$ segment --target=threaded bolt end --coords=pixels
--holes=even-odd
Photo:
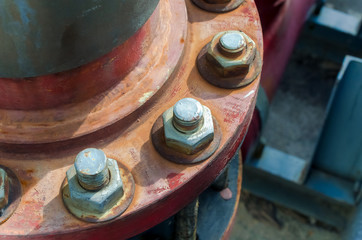
[[[184,98],[179,101],[174,105],[173,112],[173,124],[175,128],[179,131],[183,133],[192,133],[197,131],[203,123],[203,107],[200,102],[192,98]]]
[[[219,41],[219,45],[222,50],[227,53],[241,53],[244,49],[246,46],[246,42],[243,35],[242,35],[240,31],[228,31],[222,35]]]
[[[89,148],[82,151],[78,154],[75,160],[75,167],[79,183],[84,189],[92,191],[96,191],[100,189],[104,186],[108,184],[109,180],[108,159],[103,151],[98,149],[93,148]]]

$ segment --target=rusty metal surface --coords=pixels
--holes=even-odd
[[[204,161],[214,154],[218,147],[221,141],[222,136],[222,132],[220,127],[216,120],[217,119],[213,119],[214,127],[214,138],[212,142],[208,144],[206,148],[196,153],[191,155],[184,153],[176,151],[166,145],[164,133],[164,129],[163,125],[162,116],[160,116],[156,121],[152,128],[151,132],[151,136],[153,145],[160,155],[169,161],[181,164],[192,164]]]
[[[260,75],[262,67],[262,63],[259,51],[257,49],[253,62],[250,66],[248,73],[244,77],[243,75],[226,77],[221,75],[213,65],[209,62],[207,58],[207,54],[209,46],[208,43],[200,52],[197,61],[197,66],[200,73],[205,79],[216,86],[224,88],[237,88],[245,86],[252,82]]]
[[[6,205],[1,209],[0,214],[0,224],[4,223],[5,222],[9,219],[17,208],[21,200],[22,188],[19,180],[12,170],[4,166],[0,166],[0,168],[4,170],[6,172],[8,180],[8,183],[6,187],[8,188],[8,200]]]
[[[178,11],[178,14],[173,13],[173,8],[178,5],[167,2],[161,2],[155,11],[156,16],[155,27],[150,27],[154,37],[142,58],[131,72],[118,81],[116,85],[100,94],[86,101],[79,103],[75,103],[50,109],[29,111],[0,109],[0,142],[15,143],[42,143],[66,140],[82,136],[108,126],[117,121],[128,116],[146,103],[148,99],[155,95],[171,75],[178,64],[181,55],[182,55],[186,36],[187,18],[185,10]],[[106,78],[113,74],[113,68],[109,69],[105,69],[101,68],[101,74]],[[98,91],[93,89],[103,88],[103,83],[95,81],[96,85],[92,86],[92,91]],[[127,64],[128,58],[124,59],[117,61],[116,66],[122,65],[123,61]],[[110,61],[114,61],[123,56],[116,55]],[[129,52],[134,49],[128,49]],[[67,76],[71,79],[73,76]]]
[[[148,68],[146,81],[136,81],[140,68],[128,75],[133,77],[134,83],[124,94],[129,96],[120,101],[117,94],[107,93],[108,100],[82,108],[74,108],[72,114],[87,117],[80,118],[78,124],[71,125],[63,116],[69,114],[67,108],[50,111],[44,118],[32,118],[33,126],[19,124],[30,120],[20,113],[1,113],[1,140],[16,142],[24,138],[24,143],[39,142],[40,137],[50,139],[63,139],[64,141],[45,144],[0,144],[0,163],[9,167],[18,175],[23,188],[22,201],[11,218],[0,226],[0,239],[22,239],[26,238],[43,239],[125,239],[135,235],[161,222],[174,214],[189,203],[211,184],[238,149],[247,131],[253,112],[259,82],[259,78],[243,88],[235,89],[221,89],[205,81],[199,74],[195,65],[197,54],[212,38],[218,32],[233,29],[244,29],[256,43],[261,54],[263,50],[261,27],[254,2],[250,0],[235,10],[224,14],[217,14],[206,12],[193,5],[190,0],[164,0],[159,6],[163,11],[161,20],[169,35],[160,33],[160,39],[173,36],[165,41],[172,41],[178,46],[186,46],[183,56],[177,48],[157,46],[151,49],[157,53],[162,51],[164,58],[159,59],[160,65]],[[135,193],[132,203],[122,215],[108,222],[100,224],[88,223],[79,220],[69,213],[63,204],[60,191],[66,172],[73,163],[78,152],[87,147],[101,148],[106,154],[117,161],[131,171],[135,182]],[[160,115],[181,99],[186,97],[195,98],[210,108],[222,131],[220,146],[208,160],[193,165],[182,165],[165,160],[154,148],[150,138],[152,126]],[[94,133],[67,141],[86,129]],[[6,120],[17,115],[17,124],[6,126]],[[49,124],[41,125],[46,121],[53,122],[53,131],[49,131]],[[188,28],[188,37],[176,30]],[[107,112],[101,111],[108,103],[113,109]],[[18,133],[17,138],[10,134],[5,133],[14,131]],[[159,91],[147,94],[150,88]],[[55,124],[52,120],[55,116],[59,119]],[[140,61],[151,63],[149,58]],[[158,84],[167,81],[165,85]],[[186,16],[187,7],[188,23]],[[135,107],[134,111],[129,110]]]
[[[39,0],[35,1],[29,0],[0,0],[0,77],[15,78],[30,77],[60,72],[75,68],[94,60],[109,52],[115,47],[124,42],[138,30],[149,18],[160,0],[125,0],[121,1],[115,0],[84,0],[80,1],[62,0]]]
[[[240,6],[245,0],[231,0],[230,2],[224,3],[209,3],[204,0],[192,0],[194,4],[195,4],[199,7],[205,10],[212,12],[220,13],[224,12],[228,12],[233,10]]]
[[[119,169],[120,173],[123,184],[123,196],[113,206],[102,213],[97,213],[91,210],[93,209],[81,210],[74,205],[70,196],[68,181],[66,177],[63,183],[61,189],[62,194],[64,203],[67,208],[73,215],[82,220],[89,222],[95,222],[93,223],[108,221],[115,218],[125,212],[131,203],[134,196],[135,189],[135,185],[134,180],[130,171],[122,164],[118,161]]]

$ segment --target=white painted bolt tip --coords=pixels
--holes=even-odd
[[[203,115],[203,107],[201,103],[196,100],[192,98],[184,98],[177,102],[174,106],[173,110],[174,118],[177,122],[177,123],[181,125],[188,126],[196,124],[202,119]]]
[[[224,50],[232,53],[236,53],[241,51],[245,48],[246,44],[244,37],[241,33],[240,31],[228,31],[221,37],[219,41],[220,45]]]

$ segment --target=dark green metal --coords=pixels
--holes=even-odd
[[[59,72],[75,68],[96,59],[109,52],[115,47],[121,44],[136,32],[148,19],[155,10],[159,0],[84,0],[80,1],[68,0],[0,0],[0,77],[16,78],[37,76]]]

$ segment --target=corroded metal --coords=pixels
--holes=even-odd
[[[197,6],[205,10],[212,12],[220,13],[224,12],[228,12],[234,10],[240,6],[245,0],[192,0]]]
[[[198,131],[203,126],[204,122],[204,108],[201,103],[194,99],[190,98],[184,98],[179,101],[174,105],[173,110],[172,122],[174,127],[179,131],[183,133],[188,133],[190,134]]]
[[[214,138],[214,131],[213,118],[210,109],[205,106],[203,106],[197,101],[193,99],[184,99],[177,102],[175,106],[165,111],[162,116],[163,120],[163,126],[166,145],[176,151],[190,155],[194,154],[206,148]],[[194,105],[194,109],[188,109],[183,106],[178,105],[188,102],[189,105]],[[189,110],[192,112],[190,116],[186,116]],[[183,117],[183,121],[179,120]],[[188,121],[184,120],[188,117]]]
[[[82,187],[87,190],[99,190],[103,187],[109,183],[110,173],[108,161],[109,161],[105,154],[102,150],[92,148],[88,148],[80,152],[76,157],[74,167],[76,171],[76,176],[77,180]],[[119,167],[114,166],[115,169]]]
[[[174,239],[177,240],[196,240],[197,238],[197,227],[198,217],[199,203],[199,199],[197,198],[176,214],[175,219],[175,224]]]
[[[2,224],[8,220],[17,208],[21,201],[21,195],[22,191],[20,182],[16,175],[15,175],[13,171],[6,167],[0,165],[0,224]]]
[[[40,0],[36,1],[28,0],[17,1],[9,0],[0,0],[0,77],[15,78],[30,77],[60,72],[78,67],[100,57],[109,52],[115,47],[124,42],[136,32],[149,18],[160,0],[125,0],[121,1],[115,0],[84,0],[79,2],[58,0]]]
[[[222,133],[219,125],[215,118],[213,118],[214,136],[213,140],[205,146],[202,146],[202,149],[195,149],[197,154],[188,154],[181,151],[178,151],[173,148],[167,146],[165,136],[165,131],[164,129],[165,125],[161,115],[156,121],[153,126],[151,132],[151,136],[153,145],[161,156],[170,161],[181,164],[192,164],[204,161],[213,155],[218,148],[220,144],[222,136]]]
[[[201,50],[197,59],[197,66],[200,73],[206,81],[223,88],[238,88],[249,84],[259,76],[262,66],[260,55],[253,40],[246,34],[240,31],[228,31],[224,32],[221,32],[215,35],[210,43],[209,43]],[[220,40],[225,34],[240,34],[245,42],[245,47],[242,46],[234,52],[226,52],[224,48],[221,47]]]
[[[160,2],[157,10],[160,15],[158,26],[157,37],[151,41],[152,53],[145,54],[137,66],[111,90],[87,103],[30,113],[19,111],[0,111],[0,162],[14,170],[21,182],[23,190],[22,200],[15,213],[0,228],[0,238],[11,239],[33,238],[42,240],[49,239],[127,239],[146,230],[177,213],[209,186],[228,163],[239,147],[247,131],[253,112],[259,81],[258,77],[254,82],[243,88],[229,90],[217,88],[203,79],[198,72],[194,63],[200,50],[218,32],[234,29],[243,29],[255,42],[260,52],[264,51],[261,28],[256,8],[253,0],[247,1],[235,11],[217,15],[200,10],[188,0],[165,0]],[[73,165],[75,156],[82,150],[89,146],[103,150],[109,158],[121,161],[131,171],[135,182],[135,193],[132,202],[125,212],[112,220],[98,224],[82,221],[72,215],[64,206],[60,192],[67,170]],[[222,134],[219,147],[207,160],[186,166],[168,161],[156,151],[151,140],[150,131],[158,117],[180,99],[187,97],[195,98],[210,108]],[[162,117],[158,122],[162,128]],[[48,144],[37,144],[45,141]]]
[[[24,85],[21,92],[15,92],[16,98],[9,96],[16,104],[18,98],[23,99],[28,91],[33,88],[42,93],[51,93],[58,97],[58,90],[64,90],[64,95],[60,94],[59,97],[69,97],[74,103],[55,108],[26,111],[0,109],[0,142],[23,144],[46,143],[66,140],[86,135],[108,126],[128,116],[136,111],[161,89],[178,65],[185,46],[186,32],[186,10],[181,10],[176,13],[172,11],[173,5],[166,1],[159,4],[150,20],[148,27],[142,34],[146,34],[145,42],[138,47],[133,45],[134,38],[126,42],[126,46],[122,46],[119,53],[117,48],[104,60],[91,65],[72,74],[63,76],[59,80],[56,75],[46,81],[34,82],[31,88]],[[74,96],[73,88],[67,89],[74,84],[81,88],[84,93],[99,93],[85,101],[78,103],[78,96]],[[139,53],[142,57],[132,71],[126,71],[123,67],[134,61],[133,57]],[[101,93],[97,91],[110,83],[104,83],[110,76],[114,86]],[[41,104],[47,103],[48,98],[43,99],[38,96],[32,100]],[[39,86],[49,86],[54,81],[58,83],[55,89],[45,89]],[[4,90],[0,97],[10,94]],[[10,87],[16,83],[9,82]],[[144,44],[148,49],[143,49]],[[26,81],[29,85],[32,81]]]
[[[79,184],[75,168],[73,165],[67,172],[67,177],[62,188],[62,193],[64,204],[73,215],[82,220],[90,222],[101,222],[110,220],[120,215],[128,208],[132,201],[134,195],[135,187],[134,181],[132,175],[125,166],[112,159],[108,159],[108,168],[110,175],[110,182],[100,190],[96,191],[90,191],[85,189]]]

